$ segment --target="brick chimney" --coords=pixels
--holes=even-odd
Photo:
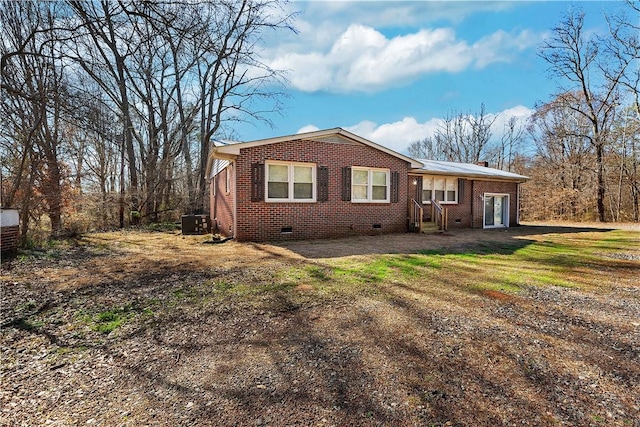
[[[481,161],[477,162],[477,165],[480,166],[485,167],[489,167],[489,162],[487,161]]]

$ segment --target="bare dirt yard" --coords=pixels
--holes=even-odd
[[[2,262],[2,297],[0,311],[0,426],[75,425],[130,426],[148,425],[327,426],[640,426],[640,230],[629,227],[604,228],[593,225],[532,224],[503,230],[466,230],[427,235],[407,234],[268,244],[238,243],[208,244],[211,236],[183,236],[176,232],[128,231],[90,234],[37,251],[26,251]]]

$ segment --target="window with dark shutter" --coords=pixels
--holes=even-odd
[[[342,201],[351,201],[351,167],[346,166],[342,168]]]
[[[329,171],[327,166],[317,166],[317,190],[316,201],[321,202],[328,201],[329,197],[328,193],[329,181]]]
[[[458,203],[462,203],[464,199],[465,179],[458,179]]]
[[[390,183],[391,187],[390,191],[391,201],[393,203],[397,203],[399,200],[399,172],[395,171],[393,171],[392,173],[391,171]]]
[[[264,200],[264,185],[265,169],[264,164],[260,163],[253,163],[251,166],[251,201],[255,202]]]

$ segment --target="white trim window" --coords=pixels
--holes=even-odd
[[[423,203],[430,203],[435,197],[435,200],[443,204],[453,204],[458,203],[458,179],[449,177],[437,176],[423,176],[423,184],[422,195]]]
[[[266,187],[265,189],[267,202],[316,202],[316,165],[311,163],[282,162],[274,161],[266,161]]]
[[[355,167],[352,168],[352,194],[351,201],[363,203],[390,203],[390,169]]]

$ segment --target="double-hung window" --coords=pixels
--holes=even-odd
[[[456,178],[433,176],[423,176],[423,186],[422,195],[423,203],[428,203],[433,199],[442,203],[458,203],[458,179]]]
[[[315,172],[316,168],[315,164],[309,163],[279,162],[266,162],[266,201],[277,202],[315,202],[316,197],[315,188]]]
[[[390,180],[390,171],[386,169],[356,167],[352,167],[352,202],[388,203],[390,200],[389,196]]]

